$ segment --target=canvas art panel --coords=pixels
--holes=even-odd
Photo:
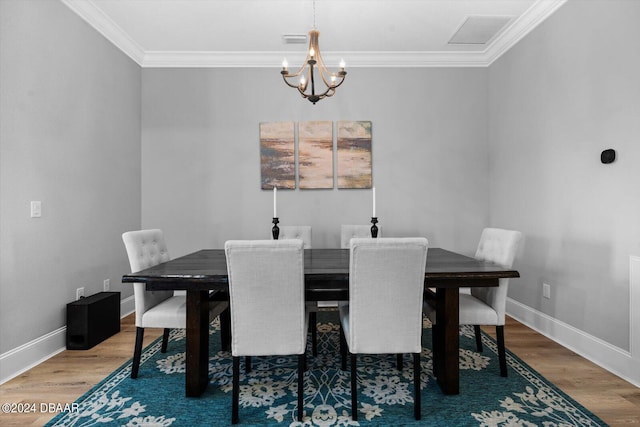
[[[333,150],[333,123],[330,121],[310,121],[298,123],[298,166],[299,188],[304,189],[332,189],[334,185]]]
[[[372,153],[371,149],[372,137],[372,121],[337,121],[337,167],[338,189],[367,189],[372,187]]]
[[[259,124],[260,142],[261,184],[262,189],[272,189],[276,187],[279,189],[295,189],[295,145],[294,122],[265,122]]]

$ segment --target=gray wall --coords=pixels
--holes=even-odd
[[[75,299],[75,289],[84,285],[86,295],[101,291],[104,279],[110,278],[113,291],[121,289],[120,278],[129,268],[120,235],[123,231],[140,227],[140,68],[60,2],[1,0],[0,8],[0,354],[65,326],[65,304]],[[42,200],[42,218],[30,219],[30,200]],[[125,289],[123,297],[133,294],[130,289]]]
[[[432,244],[472,254],[482,226],[491,225],[523,230],[525,245],[515,264],[524,277],[511,281],[510,298],[622,348],[629,348],[628,255],[640,253],[640,204],[636,187],[640,171],[633,162],[640,153],[640,52],[633,43],[640,38],[640,1],[570,1],[488,69],[350,69],[348,79],[335,97],[312,105],[283,84],[277,69],[141,69],[59,2],[0,0],[0,354],[64,326],[64,305],[75,297],[75,288],[85,285],[87,294],[99,291],[105,278],[111,278],[112,289],[121,290],[120,275],[129,270],[119,234],[141,226],[164,228],[174,257],[202,247],[220,247],[228,238],[267,238],[271,224],[271,192],[260,190],[258,124],[263,121],[366,120],[373,121],[373,173],[378,199],[378,213],[386,236],[425,235]],[[340,223],[364,223],[370,218],[370,190],[295,190],[279,192],[279,214],[283,224],[312,224],[314,247],[338,246]],[[619,159],[609,167],[598,163],[601,149],[616,148]],[[29,200],[43,201],[43,218],[29,219]],[[541,297],[541,282],[552,284],[552,300]],[[132,295],[127,285],[122,297]]]
[[[511,298],[623,349],[629,349],[629,254],[640,255],[640,200],[638,188],[640,181],[640,50],[636,47],[640,36],[640,1],[570,1],[489,68],[489,122],[491,223],[520,229],[526,237],[525,251],[518,264],[523,277],[509,288]],[[607,148],[615,148],[619,159],[611,165],[600,164],[600,152]],[[541,285],[543,281],[552,285],[552,299],[542,299]]]
[[[487,69],[350,69],[346,81],[335,96],[313,105],[284,84],[277,69],[144,69],[142,96],[142,226],[163,228],[173,257],[204,247],[222,247],[225,240],[233,238],[269,238],[272,214],[272,191],[260,190],[259,123],[271,121],[346,120],[372,120],[373,183],[376,188],[378,215],[386,236],[423,235],[430,239],[430,244],[473,253],[481,230],[488,223],[488,214],[487,81]],[[278,191],[278,213],[282,224],[313,226],[312,247],[339,247],[340,224],[368,223],[371,216],[371,190],[295,190]]]

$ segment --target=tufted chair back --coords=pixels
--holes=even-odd
[[[341,248],[346,249],[350,248],[350,240],[353,238],[371,238],[371,225],[341,225]],[[382,227],[378,224],[378,237],[382,237]]]
[[[157,229],[135,231],[125,232],[122,236],[127,252],[132,273],[137,272],[156,265],[170,260],[170,256],[164,239],[163,232]],[[142,318],[145,312],[163,301],[173,296],[173,291],[146,291],[144,283],[134,283],[134,293],[136,316],[136,327],[143,327]]]
[[[493,262],[511,269],[522,236],[522,232],[495,228],[485,228],[482,233],[475,257],[476,259]],[[475,288],[471,288],[471,294],[475,297],[481,300],[490,306],[496,311],[498,318],[498,325],[504,325],[505,319],[506,302],[508,287],[508,279],[499,279],[499,287]],[[461,315],[460,324],[466,324],[463,318],[463,312]]]
[[[290,239],[299,239],[303,241],[305,249],[311,249],[311,236],[312,230],[311,226],[281,226],[280,229],[279,240]]]

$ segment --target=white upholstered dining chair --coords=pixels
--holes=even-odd
[[[482,345],[480,325],[491,325],[496,327],[500,373],[502,377],[507,377],[506,353],[505,349],[504,334],[506,303],[509,279],[499,279],[499,287],[493,287],[471,288],[470,293],[459,293],[459,325],[473,325],[475,335],[477,351],[482,353]],[[475,259],[492,262],[511,269],[522,235],[519,231],[494,228],[485,228],[482,232],[475,256]],[[427,299],[424,303],[424,312],[433,324],[433,333],[438,333],[436,321],[436,312],[434,302]]]
[[[131,378],[137,378],[138,374],[145,328],[164,328],[161,353],[166,352],[170,329],[186,327],[186,295],[174,295],[174,291],[146,291],[144,283],[134,283],[135,318],[136,336],[131,374]],[[143,230],[124,232],[122,238],[125,245],[132,273],[137,272],[170,260],[169,254],[162,230],[157,229]],[[228,302],[210,302],[210,320],[212,320],[228,307]]]
[[[422,328],[422,305],[428,242],[426,238],[352,238],[350,245],[349,297],[348,303],[341,302],[339,308],[341,327],[341,341],[342,369],[346,368],[346,349],[350,354],[352,411],[352,420],[357,421],[357,354],[395,354],[412,353],[414,373],[414,415],[417,420],[421,419],[420,363]]]
[[[305,305],[303,241],[298,239],[286,239],[284,240],[272,240],[226,241],[225,246],[229,283],[231,318],[231,348],[233,361],[232,396],[232,424],[238,423],[239,389],[239,363],[240,357],[298,355],[298,420],[302,422],[303,408],[303,375],[308,324],[308,316]]]
[[[311,247],[312,227],[310,226],[296,225],[298,226],[280,226],[279,229],[280,229],[279,240],[292,239],[299,239],[303,241],[305,249],[310,249]]]
[[[341,225],[341,248],[345,249],[349,249],[350,239],[353,238],[371,238],[371,225]],[[378,224],[378,238],[382,237],[382,226]]]

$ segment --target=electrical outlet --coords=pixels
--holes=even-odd
[[[110,279],[105,279],[103,282],[103,290],[106,292],[110,290]]]
[[[31,201],[30,206],[30,214],[31,218],[40,218],[42,215],[42,208],[41,201]]]
[[[543,297],[547,299],[550,299],[551,297],[551,287],[549,284],[545,283],[542,284]]]
[[[85,295],[85,288],[83,287],[81,287],[76,289],[76,300],[78,300],[84,297]]]

